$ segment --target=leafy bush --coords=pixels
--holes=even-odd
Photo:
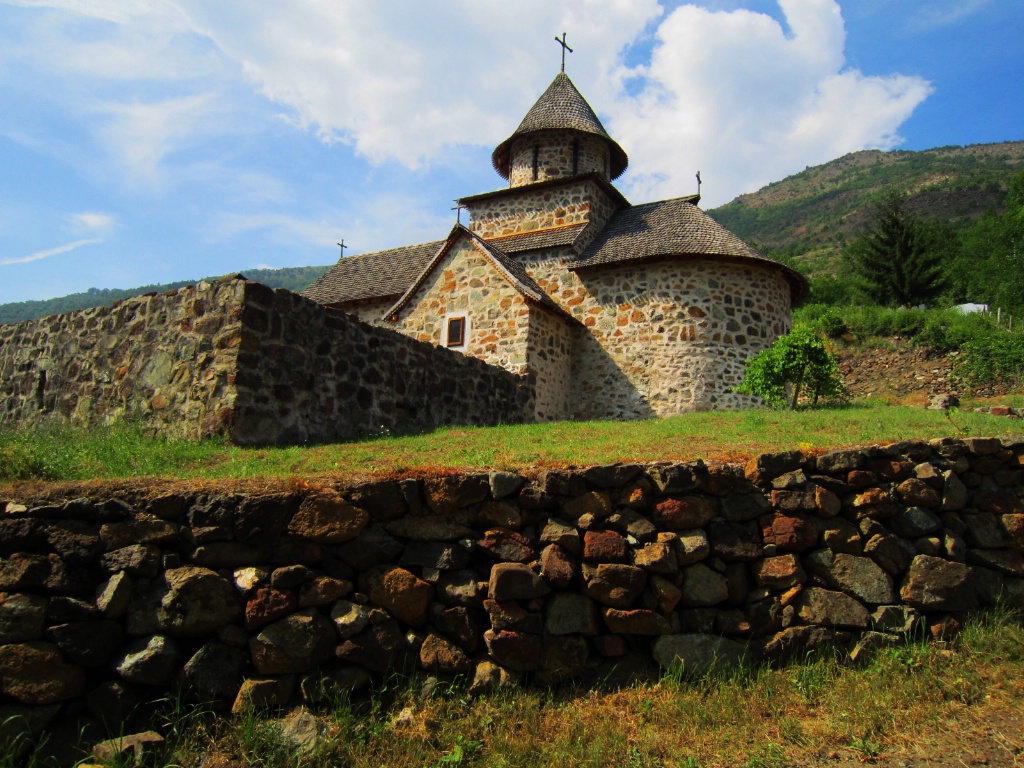
[[[810,399],[812,404],[817,404],[820,397],[833,398],[844,398],[846,394],[840,376],[837,359],[828,352],[820,335],[808,325],[795,326],[791,333],[777,339],[771,348],[763,351],[747,362],[744,380],[737,391],[760,397],[773,407],[796,407],[802,393]]]
[[[960,350],[967,342],[977,338],[1005,332],[1001,331],[990,314],[974,313],[966,314],[952,308],[923,310],[862,305],[838,308],[822,304],[810,304],[798,308],[793,314],[795,323],[808,325],[828,337],[837,338],[849,334],[859,341],[900,336],[939,352]]]
[[[980,335],[965,343],[962,348],[962,354],[955,367],[955,373],[972,386],[991,381],[1002,381],[1015,388],[1024,383],[1024,335],[1002,332],[992,334]]]

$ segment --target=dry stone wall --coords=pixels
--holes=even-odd
[[[30,425],[48,417],[79,423],[104,423],[128,416],[161,434],[191,438],[222,434],[240,444],[287,443],[348,439],[386,431],[430,430],[443,425],[517,423],[533,416],[533,379],[382,328],[376,328],[283,289],[276,290],[236,277],[93,309],[0,328],[0,423]]]
[[[604,678],[612,668],[641,670],[649,662],[695,675],[739,657],[776,660],[827,646],[860,661],[874,649],[922,636],[943,637],[954,631],[967,613],[1002,599],[1024,604],[1024,440],[977,439],[902,444],[808,456],[797,452],[760,456],[744,466],[689,463],[625,464],[521,473],[497,472],[380,481],[351,486],[297,484],[260,495],[189,493],[84,497],[56,505],[19,497],[0,499],[0,707],[37,725],[77,716],[126,725],[134,704],[179,687],[187,697],[237,711],[358,689],[395,669],[417,669],[438,677],[464,676],[473,692],[526,680],[546,684]]]
[[[131,415],[167,434],[192,438],[223,432],[230,422],[234,398],[234,376],[238,347],[232,342],[241,323],[243,283],[234,279],[190,286],[163,294],[154,294],[118,302],[113,305],[0,327],[0,422],[25,424],[56,415],[76,423],[103,422]]]
[[[339,312],[326,311],[316,303],[287,290],[273,290],[254,282],[245,283],[244,328],[238,336],[239,353],[231,439],[241,444],[286,443],[348,439],[378,432],[431,430],[444,425],[492,425],[527,420],[533,409],[533,382],[530,376],[520,376],[480,360],[405,336],[387,328],[374,327]]]

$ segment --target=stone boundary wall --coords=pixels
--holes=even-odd
[[[79,424],[110,421],[130,415],[168,435],[192,438],[225,432],[231,416],[237,349],[230,341],[239,327],[243,282],[225,279],[214,283],[204,282],[162,294],[152,294],[117,302],[113,305],[0,326],[0,423],[31,424],[54,415]]]
[[[533,420],[534,377],[518,375],[475,358],[406,336],[388,328],[373,326],[284,289],[273,290],[256,282],[246,282],[238,338],[239,354],[231,440],[242,445],[344,440],[384,432],[410,432],[430,430],[447,425],[493,425]]]
[[[302,483],[259,495],[194,493],[84,498],[58,504],[7,498],[0,505],[0,708],[36,728],[70,719],[104,721],[125,729],[133,706],[179,686],[186,696],[225,710],[317,700],[327,689],[356,690],[391,670],[416,668],[440,677],[463,676],[473,692],[530,680],[542,684],[609,678],[610,670],[679,665],[694,676],[743,654],[772,661],[826,646],[848,652],[854,660],[909,636],[947,636],[967,612],[1003,598],[1024,604],[1024,440],[977,439],[906,443],[808,456],[797,452],[760,456],[744,466],[696,462],[616,465],[524,473],[495,472],[317,487]]]
[[[489,425],[521,422],[533,413],[534,380],[358,320],[283,289],[274,290],[236,275],[164,293],[130,299],[108,306],[0,327],[0,423],[30,425],[55,416],[76,424],[107,423],[124,417],[136,418],[159,434],[193,439],[222,433],[238,444],[263,444],[350,439],[386,431],[417,431],[457,424]]]

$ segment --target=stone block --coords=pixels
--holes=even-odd
[[[328,490],[323,490],[306,496],[287,527],[289,533],[299,538],[323,544],[340,544],[355,538],[361,533],[369,520],[369,515],[366,511],[347,502],[338,494]]]
[[[86,679],[84,669],[66,662],[56,645],[44,642],[29,642],[0,645],[0,691],[23,704],[38,706],[48,705],[80,697],[84,694]]]
[[[952,611],[967,610],[977,607],[978,603],[972,568],[963,564],[918,554],[913,560],[901,586],[901,596],[904,602],[919,610],[926,611]]]
[[[434,589],[431,584],[417,577],[409,571],[399,567],[380,566],[373,569],[366,577],[370,602],[384,609],[400,621],[410,626],[419,627],[427,622],[427,612],[434,595]]]

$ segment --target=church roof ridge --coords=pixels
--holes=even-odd
[[[611,178],[615,179],[623,173],[628,163],[628,158],[624,150],[611,138],[593,109],[564,72],[559,72],[550,85],[530,109],[516,130],[493,151],[492,160],[495,169],[504,179],[509,177],[510,148],[513,141],[519,137],[546,130],[571,130],[598,136],[607,142],[611,153]]]

